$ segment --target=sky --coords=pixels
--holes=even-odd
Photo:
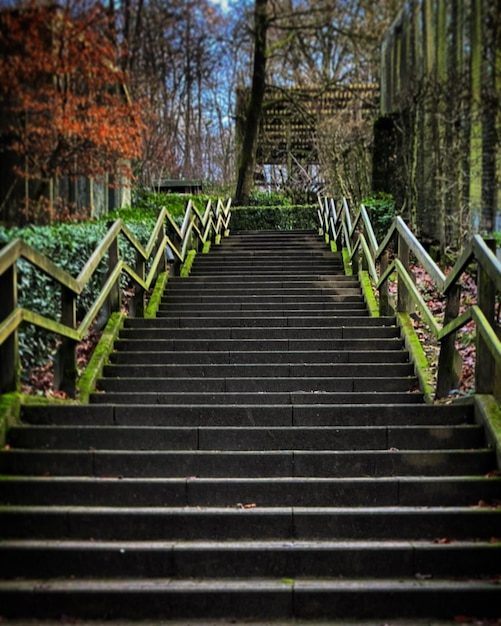
[[[209,0],[214,4],[219,5],[224,12],[227,12],[229,9],[229,0]]]

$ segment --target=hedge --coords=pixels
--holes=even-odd
[[[295,206],[264,206],[236,207],[232,208],[232,213],[230,227],[232,231],[249,230],[267,230],[316,229],[318,226],[317,209],[317,205],[297,205]]]

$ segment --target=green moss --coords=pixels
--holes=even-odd
[[[168,276],[169,276],[167,272],[162,272],[158,277],[156,282],[147,307],[144,314],[144,318],[155,318],[168,280]]]
[[[109,356],[113,350],[115,341],[123,325],[126,316],[122,313],[113,313],[110,318],[104,330],[101,338],[86,368],[77,385],[80,402],[86,404],[89,400],[89,395],[95,390],[98,379],[102,376],[104,366],[109,360]]]
[[[79,404],[78,400],[70,398],[63,398],[49,397],[33,395],[21,394],[21,404],[24,406],[29,406],[34,405],[38,406],[43,405],[70,405]]]
[[[414,365],[421,389],[427,402],[432,404],[434,395],[433,380],[428,361],[422,347],[411,320],[410,316],[406,313],[397,313],[397,320],[398,324],[402,330],[405,346],[409,352],[411,360]]]
[[[208,240],[203,245],[202,253],[205,254],[209,253],[211,246],[211,242],[212,241]]]
[[[330,246],[331,252],[337,252],[337,245],[335,241],[334,240],[330,240]]]
[[[0,395],[0,449],[5,445],[7,430],[19,421],[21,404],[21,394],[14,392]]]
[[[496,451],[498,467],[501,467],[501,408],[493,396],[478,394],[474,396],[475,416],[476,420],[486,428],[488,441]]]
[[[345,248],[343,248],[342,253],[344,269],[345,271],[345,275],[349,276],[353,276],[353,272],[350,260],[350,256],[348,250]]]
[[[196,256],[196,251],[193,249],[188,251],[186,258],[181,268],[180,276],[185,277],[189,276],[194,260]]]
[[[379,317],[379,308],[373,291],[372,284],[369,277],[369,273],[365,270],[359,272],[359,280],[362,288],[363,294],[365,301],[370,313],[371,317]]]

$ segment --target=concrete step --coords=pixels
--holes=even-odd
[[[328,393],[409,392],[414,388],[418,380],[413,376],[405,376],[388,378],[385,376],[359,377],[354,374],[350,377],[326,376],[311,378],[303,376],[291,376],[257,377],[249,378],[245,376],[239,377],[235,375],[223,377],[197,377],[155,378],[141,377],[104,378],[99,381],[98,391],[105,392],[142,392],[209,393],[213,394],[222,393],[292,393],[321,394]]]
[[[310,316],[306,315],[301,318],[294,318],[290,323],[290,327],[302,327],[316,333],[318,338],[333,338],[336,329],[361,329],[365,332],[370,333],[372,329],[391,329],[398,334],[399,330],[396,326],[395,317],[386,317],[346,316],[342,315],[336,316],[326,315],[315,320],[315,327],[309,327]],[[126,318],[125,327],[129,329],[138,328],[142,330],[155,328],[168,329],[174,327],[184,328],[189,323],[191,328],[199,328],[203,326],[198,318],[183,324],[182,318],[174,318],[168,320],[155,318]],[[219,325],[212,321],[206,325],[212,328],[239,328],[242,324],[242,319],[231,316],[225,316]],[[246,324],[252,327],[267,328],[267,319],[249,314]],[[271,326],[281,326],[287,328],[287,318],[283,319],[280,315],[277,320],[272,317],[270,322]],[[328,335],[324,333],[324,328],[327,334],[328,329],[333,329]]]
[[[468,448],[479,448],[485,445],[483,428],[478,425],[424,426],[368,426],[264,427],[221,427],[187,426],[183,427],[119,426],[32,426],[25,425],[11,428],[8,434],[8,444],[13,448],[36,449],[34,448],[69,450],[79,449],[136,450],[380,450],[438,450]]]
[[[264,364],[276,363],[312,365],[317,364],[327,365],[336,364],[375,363],[382,364],[399,363],[408,365],[409,355],[406,350],[350,351],[346,350],[332,351],[327,350],[286,352],[274,351],[190,351],[186,352],[172,351],[126,351],[122,350],[113,352],[110,356],[110,363],[121,365],[139,365],[143,364],[176,366],[174,365],[217,364]]]
[[[498,537],[501,524],[501,509],[489,507],[411,507],[244,507],[237,504],[233,507],[138,507],[20,506],[4,507],[1,512],[3,539],[82,539],[122,541],[155,541],[168,539],[172,541],[291,540],[381,540],[440,541],[452,543],[465,540],[490,542],[492,537]]]
[[[236,304],[220,307],[214,307],[214,305],[205,305],[201,307],[186,306],[170,307],[161,306],[158,311],[156,319],[177,319],[182,318],[191,320],[187,324],[193,324],[192,318],[197,318],[200,325],[210,324],[210,320],[217,319],[216,325],[225,321],[231,315],[230,322],[234,319],[240,320],[243,325],[254,325],[258,323],[256,319],[262,319],[265,325],[277,325],[276,318],[282,319],[285,325],[290,325],[289,318],[303,318],[306,316],[324,319],[326,315],[333,319],[348,316],[369,318],[368,311],[363,304],[357,303],[355,307],[340,307],[335,304],[311,307],[268,307],[261,305],[240,305]]]
[[[448,507],[452,506],[477,507],[483,501],[486,507],[495,506],[501,495],[500,479],[472,476],[418,476],[322,478],[312,477],[235,478],[201,477],[157,477],[153,479],[144,477],[42,476],[11,476],[0,484],[0,500],[4,506],[48,506],[138,507],[284,507],[288,506],[315,507]]]
[[[357,541],[241,541],[222,542],[122,541],[118,542],[52,541],[48,540],[16,541],[12,540],[0,543],[0,578],[26,577],[37,578],[59,577],[98,578],[122,577],[124,569],[137,578],[227,578],[258,577],[295,579],[299,577],[376,578],[404,577],[424,580],[443,576],[497,576],[501,545],[465,541],[447,544],[436,544],[420,541],[389,541],[385,542]]]
[[[279,312],[271,312],[266,316],[257,314],[253,312],[244,312],[239,316],[233,311],[231,315],[221,316],[219,312],[211,316],[210,311],[205,317],[191,316],[182,316],[172,315],[168,317],[156,318],[150,321],[157,323],[148,326],[166,328],[199,328],[203,326],[211,328],[220,328],[263,327],[261,328],[280,327],[285,328],[289,327],[316,328],[336,328],[353,327],[364,328],[364,321],[367,327],[391,328],[391,325],[372,321],[380,318],[352,316],[348,317],[344,314],[328,315],[323,311],[313,317],[309,312],[294,316],[285,314],[280,316]]]
[[[273,306],[289,305],[292,304],[313,306],[317,304],[327,304],[331,303],[340,304],[347,304],[365,302],[361,294],[357,296],[322,295],[300,296],[299,295],[289,296],[280,295],[275,293],[264,296],[248,295],[238,295],[234,294],[220,295],[218,291],[211,295],[209,291],[200,291],[198,295],[188,292],[175,294],[169,293],[162,298],[161,304],[165,306],[170,304],[175,305],[194,305],[203,304],[204,306],[213,305],[223,305],[237,303],[243,305],[249,304]]]
[[[317,273],[321,272],[326,274],[332,271],[343,271],[343,264],[341,260],[324,257],[305,257],[298,255],[296,257],[282,258],[277,255],[275,258],[268,256],[262,258],[257,256],[229,260],[199,255],[194,261],[190,275],[196,272],[212,271],[225,273],[230,272],[232,273],[240,271],[245,272],[252,272],[257,270],[259,273],[267,271],[275,273],[289,273],[311,271]]]
[[[149,392],[141,391],[94,393],[90,396],[90,403],[145,405],[173,405],[177,407],[184,405],[251,405],[258,408],[264,405],[298,405],[307,404],[321,406],[321,405],[350,404],[355,400],[361,404],[415,404],[423,402],[423,395],[418,392],[387,392],[371,390],[366,392],[347,392],[304,391],[282,392],[218,392],[210,391],[205,393],[189,392]]]
[[[207,619],[218,618],[231,619],[267,619],[296,617],[300,619],[338,618],[367,618],[374,615],[388,616],[419,617],[433,616],[451,618],[455,615],[474,614],[483,607],[485,617],[496,617],[500,592],[498,587],[489,581],[411,580],[392,579],[383,581],[326,579],[321,581],[277,579],[214,580],[155,578],[107,581],[99,579],[55,581],[48,588],[39,578],[15,583],[4,582],[0,584],[0,601],[8,618],[26,616],[35,612],[41,618],[57,618],[60,614],[77,615],[86,619],[135,619],[153,618],[164,619],[193,619],[202,615]]]
[[[286,279],[319,280],[321,275],[343,275],[344,272],[341,264],[334,264],[327,262],[303,263],[298,261],[287,265],[272,263],[266,266],[264,263],[258,264],[248,264],[242,263],[230,265],[216,264],[194,265],[189,275],[193,278],[205,276],[215,278],[225,277],[230,278],[246,276],[255,279],[269,277],[276,279]]]
[[[343,353],[351,350],[358,352],[372,349],[377,353],[388,351],[402,351],[403,341],[395,329],[370,329],[366,334],[372,335],[371,339],[363,338],[364,333],[357,329],[330,329],[330,335],[339,336],[333,339],[316,339],[316,333],[309,332],[309,329],[272,329],[247,328],[227,330],[223,329],[201,329],[197,330],[175,329],[145,332],[146,337],[139,331],[130,329],[121,331],[121,338],[115,342],[115,349],[120,352],[128,352],[132,353],[149,351],[176,352],[223,352],[227,353],[268,351],[271,345],[275,351],[310,352],[311,354],[328,351],[333,354],[333,359],[344,358]]]
[[[254,340],[258,339],[275,340],[288,340],[290,350],[301,350],[296,342],[303,340],[312,341],[312,349],[332,350],[336,348],[336,341],[343,340],[353,341],[359,339],[365,343],[355,345],[364,345],[368,347],[374,340],[383,339],[396,339],[401,343],[401,336],[398,328],[394,326],[370,325],[365,327],[356,325],[334,326],[329,327],[296,325],[293,317],[289,326],[285,326],[282,318],[275,318],[271,326],[261,326],[259,318],[250,318],[256,322],[254,326],[244,323],[240,326],[224,326],[225,319],[221,319],[221,326],[213,325],[212,320],[206,325],[201,324],[199,318],[192,318],[193,327],[177,327],[175,320],[170,319],[166,327],[164,319],[155,318],[151,320],[144,320],[144,324],[129,324],[120,333],[120,338],[127,339],[178,339],[197,340],[207,338],[215,338],[219,340]],[[362,318],[357,318],[357,323],[361,323]],[[375,348],[379,347],[376,341]]]
[[[205,302],[191,302],[179,303],[169,302],[160,304],[156,317],[175,316],[190,316],[207,317],[218,316],[230,312],[234,315],[244,315],[248,316],[250,312],[266,317],[279,314],[283,317],[292,316],[304,316],[305,314],[319,316],[324,315],[328,312],[337,315],[353,315],[359,317],[365,317],[369,315],[364,302],[331,302],[319,303],[282,303],[248,302],[244,303],[234,302],[209,303]]]
[[[317,261],[327,261],[334,263],[342,264],[342,260],[340,256],[332,253],[326,248],[312,248],[311,250],[303,248],[298,250],[290,248],[288,252],[281,249],[253,250],[254,249],[241,250],[233,247],[231,251],[213,247],[211,254],[198,254],[195,259],[196,264],[212,263],[216,262],[222,264],[231,264],[243,262],[264,263],[276,263],[287,264],[291,262],[305,262],[309,263]]]
[[[484,475],[496,469],[496,459],[493,450],[479,448],[472,450],[313,450],[253,450],[249,451],[231,450],[132,450],[31,450],[15,449],[0,457],[0,473],[5,475],[34,476],[52,475],[67,476],[145,477],[155,478],[196,476],[203,477],[310,477],[411,476],[416,473],[423,476],[433,476]]]
[[[148,378],[153,379],[164,378],[205,378],[209,379],[230,378],[254,378],[259,381],[263,378],[315,378],[321,381],[326,377],[338,378],[359,377],[370,377],[375,378],[381,375],[381,368],[383,364],[386,376],[395,378],[414,377],[414,367],[408,363],[386,364],[377,363],[335,364],[286,364],[268,363],[264,361],[254,364],[203,364],[199,365],[190,363],[185,365],[177,364],[165,364],[108,365],[104,367],[103,374],[104,378]]]
[[[83,426],[96,425],[109,426],[122,425],[163,427],[168,426],[248,426],[285,426],[312,427],[333,426],[337,427],[358,426],[430,426],[470,425],[474,423],[473,407],[462,405],[429,405],[420,403],[384,405],[376,402],[359,404],[272,404],[261,403],[257,405],[241,404],[211,404],[171,405],[139,404],[133,401],[128,407],[104,402],[102,405],[77,405],[23,406],[22,411],[22,420],[24,424],[42,425]],[[105,400],[107,396],[97,394]]]
[[[286,292],[292,290],[301,290],[305,296],[304,290],[323,293],[331,293],[337,290],[352,289],[360,290],[360,286],[356,284],[352,277],[336,276],[321,274],[312,274],[307,277],[298,278],[294,273],[287,277],[280,273],[275,276],[268,276],[264,279],[254,279],[249,275],[244,274],[240,276],[218,276],[213,278],[200,276],[196,277],[177,278],[173,277],[168,280],[168,290],[190,290],[196,288],[203,290],[217,289],[222,290],[234,289],[238,292],[242,286],[242,280],[246,279],[246,287],[251,290],[265,289],[264,293],[279,292]]]

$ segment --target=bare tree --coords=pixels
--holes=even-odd
[[[268,10],[268,0],[255,0],[254,23],[254,60],[251,92],[246,114],[243,139],[239,163],[238,176],[234,202],[238,205],[247,204],[253,185],[257,146],[264,94],[266,82],[267,34],[270,22]]]

